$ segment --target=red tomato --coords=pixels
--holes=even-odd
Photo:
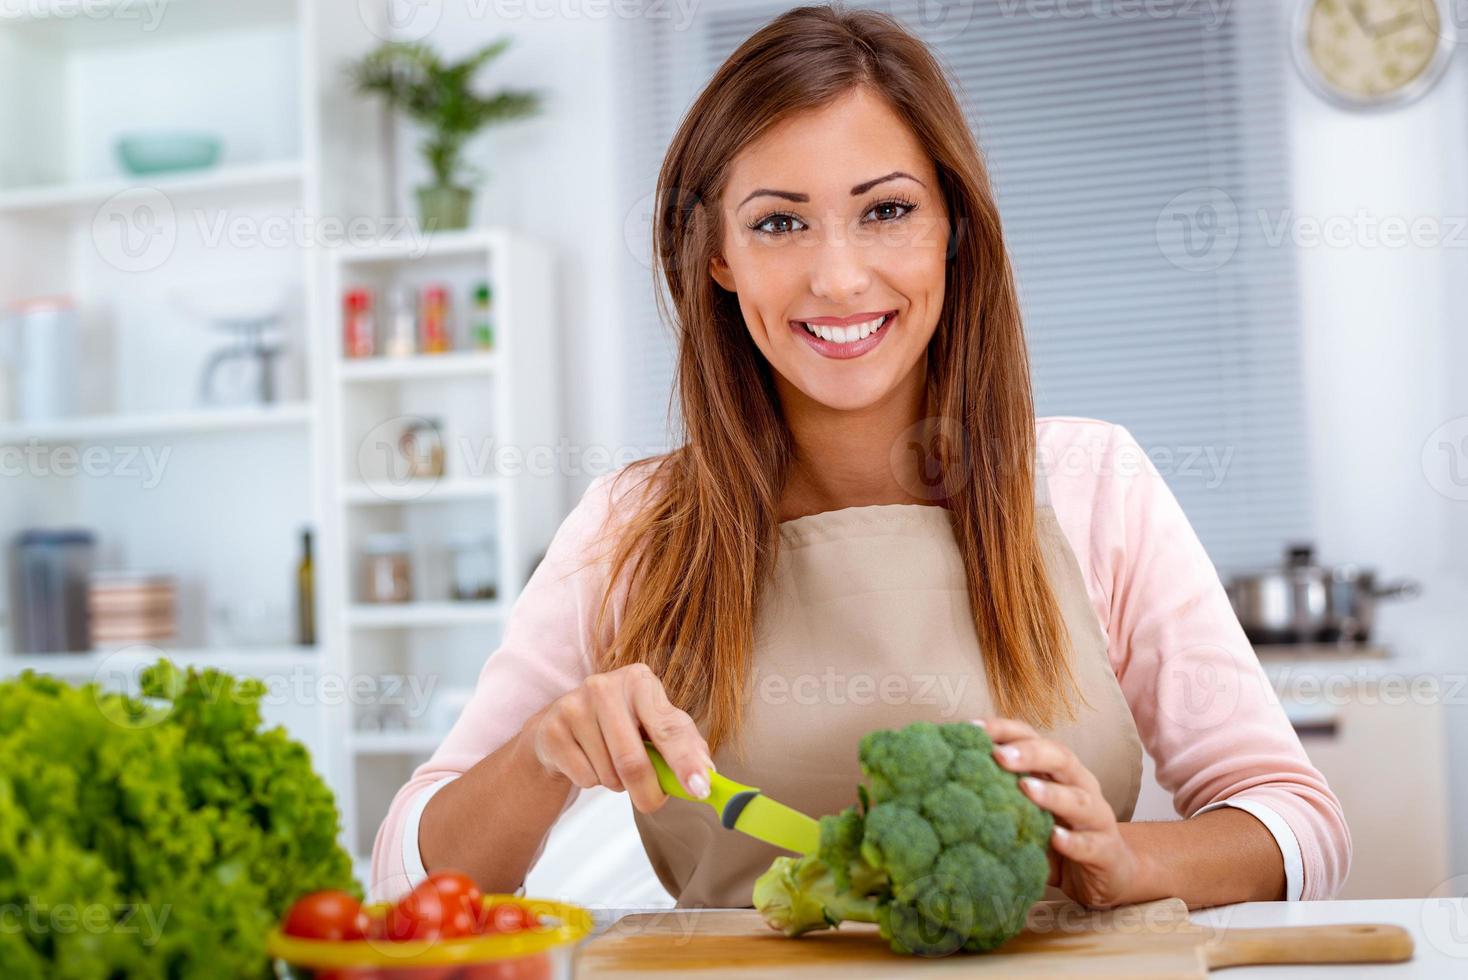
[[[385,931],[387,939],[394,941],[444,939],[472,935],[477,931],[473,909],[461,898],[449,900],[438,888],[434,881],[430,879],[422,882],[397,902],[388,912]]]
[[[517,932],[533,927],[538,924],[530,913],[518,904],[507,902],[498,902],[484,909],[480,917],[480,927],[483,932],[495,932],[504,933]]]
[[[438,872],[429,876],[425,883],[432,887],[444,901],[446,918],[457,918],[461,913],[467,916],[470,932],[479,932],[477,924],[482,911],[483,901],[483,894],[471,878],[461,873],[453,872]]]
[[[362,939],[363,914],[360,903],[350,895],[340,891],[328,890],[308,894],[294,903],[287,914],[282,929],[285,934],[297,937],[338,941]]]
[[[511,960],[467,966],[458,976],[463,980],[550,980],[553,976],[551,956],[546,953],[539,953]]]

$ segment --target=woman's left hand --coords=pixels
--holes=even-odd
[[[1028,724],[1016,719],[993,717],[980,720],[995,744],[994,757],[1002,769],[1031,775],[1020,778],[1021,791],[1040,807],[1054,814],[1056,825],[1051,838],[1049,884],[1059,887],[1071,899],[1090,908],[1108,908],[1141,900],[1145,862],[1123,838],[1118,822],[1096,779],[1068,747],[1056,741],[1040,737]]]

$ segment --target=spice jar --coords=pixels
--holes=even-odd
[[[366,536],[363,547],[363,602],[375,603],[408,602],[411,598],[411,545],[407,535],[396,533],[376,533]]]
[[[482,532],[465,532],[451,536],[448,542],[453,599],[461,601],[491,600],[497,597],[497,553],[493,537]]]
[[[375,329],[372,292],[364,288],[353,288],[344,293],[343,332],[344,356],[348,358],[371,357],[375,352],[376,331]]]

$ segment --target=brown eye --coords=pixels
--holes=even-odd
[[[915,203],[895,199],[881,202],[875,205],[869,210],[868,214],[880,211],[887,211],[891,217],[878,218],[878,222],[887,222],[899,220],[917,208]]]
[[[793,228],[786,228],[779,230],[767,227],[773,223],[794,223],[797,219],[790,215],[781,213],[767,216],[750,226],[753,230],[776,236],[787,234],[794,230]]]

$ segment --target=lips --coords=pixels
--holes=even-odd
[[[897,310],[890,309],[886,310],[878,310],[854,314],[845,317],[823,316],[806,318],[796,321],[810,324],[814,326],[848,326],[876,320],[890,314],[894,314]]]
[[[875,348],[889,332],[896,315],[894,310],[883,314],[860,314],[854,317],[840,318],[818,318],[814,321],[790,321],[791,328],[815,351],[825,357],[835,359],[848,359],[860,356]],[[834,321],[829,324],[821,321]]]

